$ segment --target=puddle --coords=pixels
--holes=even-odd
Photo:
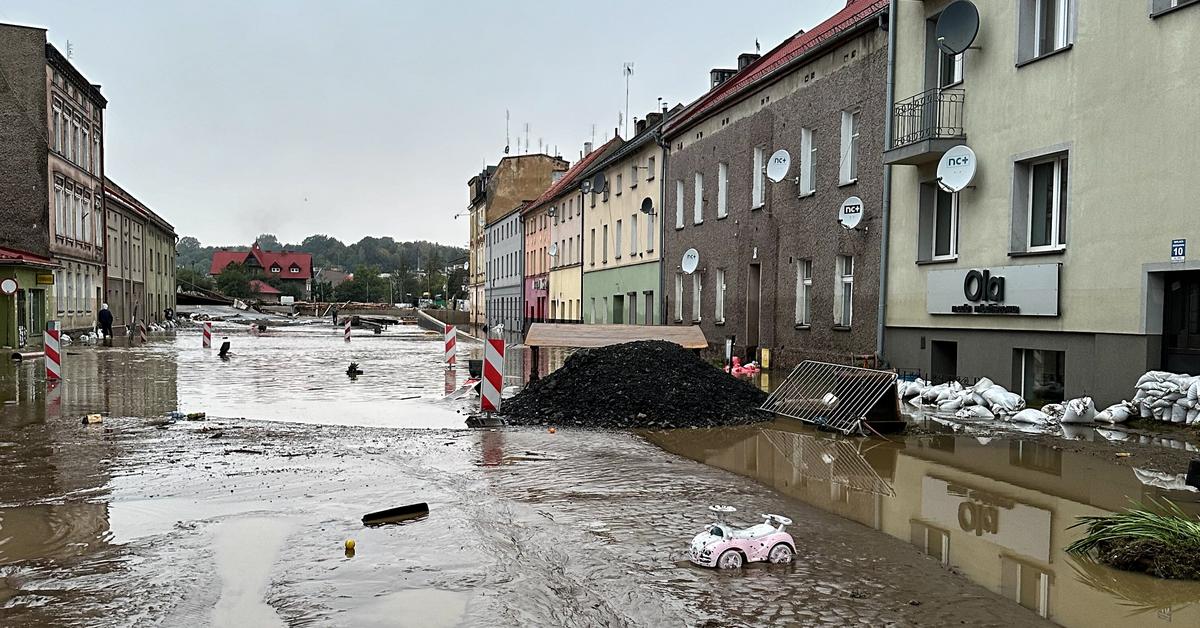
[[[1163,581],[1143,575],[1119,571],[1070,556],[1062,550],[1079,535],[1069,528],[1081,516],[1105,514],[1151,498],[1167,496],[1192,513],[1200,513],[1196,494],[1164,488],[1128,468],[1036,443],[971,437],[951,434],[909,438],[896,442],[860,439],[840,439],[810,431],[795,422],[781,421],[763,426],[648,433],[644,437],[664,449],[751,478],[786,495],[909,542],[949,568],[1059,624],[1070,627],[1103,626],[1158,621],[1200,626],[1200,583]]]
[[[417,589],[400,591],[383,596],[363,605],[348,613],[346,617],[350,625],[384,625],[408,628],[450,628],[461,625],[471,595],[462,593],[436,589]]]

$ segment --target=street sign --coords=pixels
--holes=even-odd
[[[1185,261],[1186,255],[1186,239],[1173,239],[1171,243],[1171,262],[1181,262]]]

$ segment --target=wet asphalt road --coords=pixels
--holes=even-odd
[[[0,490],[0,624],[15,626],[458,626],[490,626],[1025,625],[1044,623],[1035,613],[950,571],[912,545],[821,509],[746,476],[665,451],[640,435],[618,432],[462,429],[464,404],[440,400],[448,386],[440,362],[441,338],[407,327],[345,343],[329,328],[274,330],[264,337],[233,335],[235,356],[226,363],[199,349],[199,334],[155,338],[145,347],[70,347],[64,385],[48,396],[35,363],[0,370],[0,397],[3,401]],[[758,512],[779,512],[796,520],[797,563],[724,573],[693,567],[684,559],[688,541],[707,520],[708,503],[733,503],[751,523]],[[365,529],[359,520],[366,512],[418,501],[430,503],[430,517],[401,525]],[[172,409],[209,412],[207,421],[166,422],[161,415]],[[352,359],[367,372],[352,382],[342,371]],[[101,425],[79,425],[82,414],[104,412]],[[342,548],[347,538],[358,543],[352,558]]]

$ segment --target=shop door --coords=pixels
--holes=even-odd
[[[760,331],[761,265],[752,263],[749,267],[746,298],[746,335],[747,359],[756,359]]]
[[[1164,370],[1179,373],[1191,373],[1200,372],[1200,271],[1169,273],[1165,276],[1164,295],[1163,352],[1162,361]]]
[[[645,325],[652,325],[656,324],[656,320],[654,318],[654,293],[650,291],[644,293],[645,305],[644,309],[645,317]]]
[[[29,344],[41,344],[44,330],[46,325],[45,310],[45,290],[39,289],[34,290],[30,290],[30,313]]]
[[[638,305],[637,292],[626,294],[629,307],[628,323],[632,325],[636,325],[639,323],[638,314]]]
[[[612,314],[611,324],[624,324],[624,311],[625,307],[623,295],[613,295]]]
[[[958,359],[957,342],[949,341],[935,341],[930,342],[931,357],[929,378],[935,383],[942,383],[957,379],[957,365]]]

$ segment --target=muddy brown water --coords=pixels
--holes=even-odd
[[[261,337],[230,329],[234,355],[228,362],[202,350],[197,333],[155,337],[144,347],[68,347],[64,383],[47,393],[39,361],[0,367],[0,624],[7,626],[169,626],[558,625],[732,626],[779,625],[1038,625],[1039,615],[1066,626],[1200,625],[1200,587],[1118,572],[1064,555],[1074,516],[1111,511],[1134,499],[1165,493],[1139,483],[1129,470],[1045,447],[934,434],[899,442],[830,439],[786,422],[739,428],[646,433],[461,429],[466,403],[441,400],[466,374],[449,381],[440,363],[441,337],[405,327],[343,343],[337,329],[275,329]],[[739,506],[737,520],[752,523],[760,511],[792,516],[799,560],[794,565],[721,572],[693,567],[685,561],[686,544],[707,520],[710,502]],[[366,529],[359,520],[364,513],[422,500],[431,506],[428,518]],[[207,411],[210,420],[166,422],[162,415],[172,410]],[[518,351],[509,367],[509,383],[519,383],[524,365]],[[80,416],[103,412],[104,423],[83,427]],[[343,371],[352,359],[365,371],[352,381]],[[342,547],[351,537],[358,545],[351,559]]]

